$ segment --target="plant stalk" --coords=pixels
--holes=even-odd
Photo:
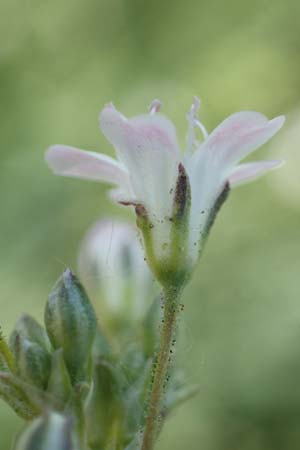
[[[156,361],[156,365],[154,367],[154,375],[152,387],[148,404],[147,414],[144,431],[141,450],[153,450],[158,433],[160,428],[159,423],[161,418],[160,415],[164,398],[164,394],[168,379],[167,378],[171,357],[177,318],[180,289],[176,288],[164,289],[164,311],[161,331],[159,348]]]

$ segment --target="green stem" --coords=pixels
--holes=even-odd
[[[143,437],[141,450],[153,450],[158,433],[159,427],[160,413],[162,409],[162,405],[164,396],[164,392],[167,381],[167,374],[170,363],[171,349],[173,341],[176,324],[180,291],[177,287],[170,289],[165,289],[164,294],[164,312],[160,338],[160,343],[157,358],[153,382],[149,400],[146,420]]]

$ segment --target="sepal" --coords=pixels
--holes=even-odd
[[[208,218],[204,229],[201,234],[200,241],[201,243],[201,240],[204,244],[214,223],[217,215],[225,201],[227,199],[230,192],[230,186],[229,182],[226,182],[221,192],[217,198],[211,210],[210,210]],[[200,250],[204,247],[200,245]]]
[[[94,366],[93,383],[92,388],[86,402],[86,408],[85,413],[88,444],[92,449],[105,448],[114,433],[120,437],[123,431],[118,428],[122,422],[122,417],[124,416],[122,386],[122,382],[119,373],[113,364],[104,360],[97,360]]]
[[[11,380],[12,375],[5,372],[0,372],[0,396],[13,410],[17,415],[26,420],[31,420],[39,414],[40,412],[39,408],[30,401],[29,400],[26,394],[21,387],[16,384],[12,378]]]
[[[72,387],[70,378],[63,356],[63,349],[59,349],[54,352],[52,356],[51,367],[51,371],[47,388],[47,391],[60,401],[62,405],[66,404],[70,398],[72,391]]]
[[[30,420],[40,414],[46,409],[50,407],[50,406],[56,408],[57,404],[54,398],[50,395],[23,381],[11,373],[0,372],[0,395],[11,407],[19,416],[26,420]]]
[[[178,173],[173,204],[172,219],[174,226],[174,231],[182,232],[185,234],[188,234],[189,216],[191,204],[191,190],[189,178],[184,166],[180,163],[178,167]]]

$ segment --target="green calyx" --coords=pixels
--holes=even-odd
[[[156,249],[159,238],[156,232],[156,225],[151,222],[149,215],[146,209],[143,205],[138,204],[135,209],[137,220],[137,224],[142,233],[148,263],[157,279],[163,287],[174,286],[180,287],[184,285],[189,279],[192,269],[189,260],[188,249],[189,227],[191,200],[191,190],[188,176],[183,165],[179,163],[171,216],[168,220],[169,234],[169,238],[168,242],[160,242],[161,247],[167,247],[167,251],[162,253],[166,255],[160,258]]]

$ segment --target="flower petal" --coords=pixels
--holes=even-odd
[[[104,108],[100,116],[100,126],[107,139],[112,143],[116,150],[119,159],[127,168],[131,178],[130,179],[135,196],[145,203],[154,212],[159,215],[166,213],[171,203],[170,191],[174,185],[177,173],[177,168],[181,155],[174,126],[168,119],[159,114],[146,114],[128,119],[120,113],[111,105]]]
[[[57,175],[86,179],[96,181],[103,181],[121,186],[127,188],[128,186],[128,175],[126,169],[122,165],[112,158],[103,154],[80,150],[72,147],[60,145],[56,145],[47,149],[45,157],[47,162],[52,171]]]
[[[271,161],[260,161],[242,164],[238,165],[231,173],[229,177],[229,181],[231,188],[241,184],[245,183],[250,182],[263,175],[267,172],[271,170],[279,167],[283,164],[283,160],[275,160]]]
[[[200,148],[199,151],[207,151],[211,153],[214,160],[222,162],[224,164],[230,164],[238,162],[269,140],[282,126],[284,122],[284,116],[279,116],[269,121],[264,115],[257,112],[249,111],[244,111],[233,114],[223,121],[210,135]]]
[[[171,121],[161,114],[144,114],[128,119],[116,110],[114,106],[110,104],[103,109],[100,115],[100,127],[106,137],[117,149],[126,160],[127,151],[134,152],[146,151],[157,152],[168,152],[177,156],[181,153],[180,152],[175,128]]]

